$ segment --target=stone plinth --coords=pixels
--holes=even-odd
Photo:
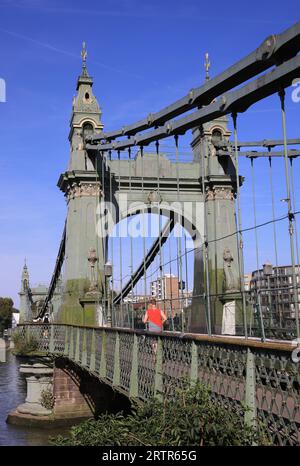
[[[86,293],[84,297],[79,300],[80,303],[83,309],[84,315],[83,320],[85,325],[102,325],[99,322],[98,302],[101,301],[101,296],[99,292],[95,291],[91,291],[87,293]]]
[[[24,403],[18,406],[15,411],[12,412],[8,415],[7,422],[14,424],[20,424],[23,418],[27,420],[33,419],[36,421],[42,419],[46,419],[53,414],[53,410],[45,408],[41,403],[41,398],[43,390],[48,390],[53,391],[53,384],[52,380],[53,374],[53,368],[47,366],[39,363],[34,365],[24,364],[20,365],[20,372],[29,375],[26,377],[27,387],[27,395]]]
[[[24,404],[18,405],[17,412],[24,414],[28,414],[40,416],[48,416],[52,414],[52,410],[47,409],[41,405],[41,395],[43,390],[52,390],[52,382],[49,377],[44,377],[38,378],[34,376],[26,377],[27,387],[27,396]]]
[[[4,339],[0,338],[0,362],[4,362],[5,364],[6,360],[6,343]]]
[[[239,335],[243,326],[243,321],[242,300],[240,291],[235,290],[225,292],[220,300],[223,305],[222,321],[221,328],[219,328],[219,333],[225,335]]]
[[[28,364],[21,364],[20,367],[20,373],[29,374],[35,374],[33,375],[37,377],[40,376],[52,376],[53,374],[53,368],[50,367],[40,363],[36,363],[32,365]]]

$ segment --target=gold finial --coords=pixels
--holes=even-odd
[[[84,64],[85,64],[87,56],[87,53],[86,44],[87,43],[83,42],[82,47],[81,55],[83,63]]]
[[[209,69],[211,65],[210,61],[209,60],[209,55],[206,51],[205,56],[205,63],[204,63],[206,74],[206,78],[204,79],[208,80],[210,79],[209,74]]]

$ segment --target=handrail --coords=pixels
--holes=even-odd
[[[146,330],[118,327],[107,327],[82,325],[64,324],[59,324],[51,323],[53,324],[34,323],[28,324],[18,324],[17,328],[32,326],[36,327],[39,326],[44,327],[46,324],[48,329],[53,326],[95,330],[100,332],[103,331],[117,333],[121,333],[151,336],[156,336],[170,338],[178,338],[181,340],[192,340],[210,343],[216,343],[234,346],[240,346],[252,348],[272,349],[287,352],[292,352],[297,346],[297,342],[295,341],[269,340],[261,341],[261,339],[256,337],[251,337],[246,339],[242,336],[234,336],[212,335],[202,334],[165,331],[159,332],[150,332]]]

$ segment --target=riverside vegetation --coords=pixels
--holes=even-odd
[[[186,382],[183,388],[172,391],[172,396],[166,395],[160,400],[155,398],[144,404],[134,405],[130,415],[104,413],[99,416],[97,420],[91,419],[71,428],[69,437],[59,436],[50,440],[52,444],[60,446],[137,446],[141,445],[152,446],[226,446],[269,445],[270,441],[263,426],[257,423],[252,426],[246,426],[243,421],[243,413],[237,413],[213,400],[209,388],[198,382],[189,386]],[[241,409],[245,413],[245,407]]]
[[[38,348],[38,342],[36,338],[35,338],[31,335],[29,335],[25,338],[20,332],[16,331],[12,334],[12,339],[14,343],[14,348],[13,353],[18,356],[25,356],[35,354]]]
[[[5,297],[0,297],[0,336],[2,336],[4,330],[10,328],[12,323],[12,317],[14,312],[18,312],[14,307],[13,299]]]

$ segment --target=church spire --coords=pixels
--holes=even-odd
[[[26,261],[26,257],[24,263],[24,264],[22,272],[21,286],[21,290],[24,291],[29,288],[29,276],[28,269]]]

